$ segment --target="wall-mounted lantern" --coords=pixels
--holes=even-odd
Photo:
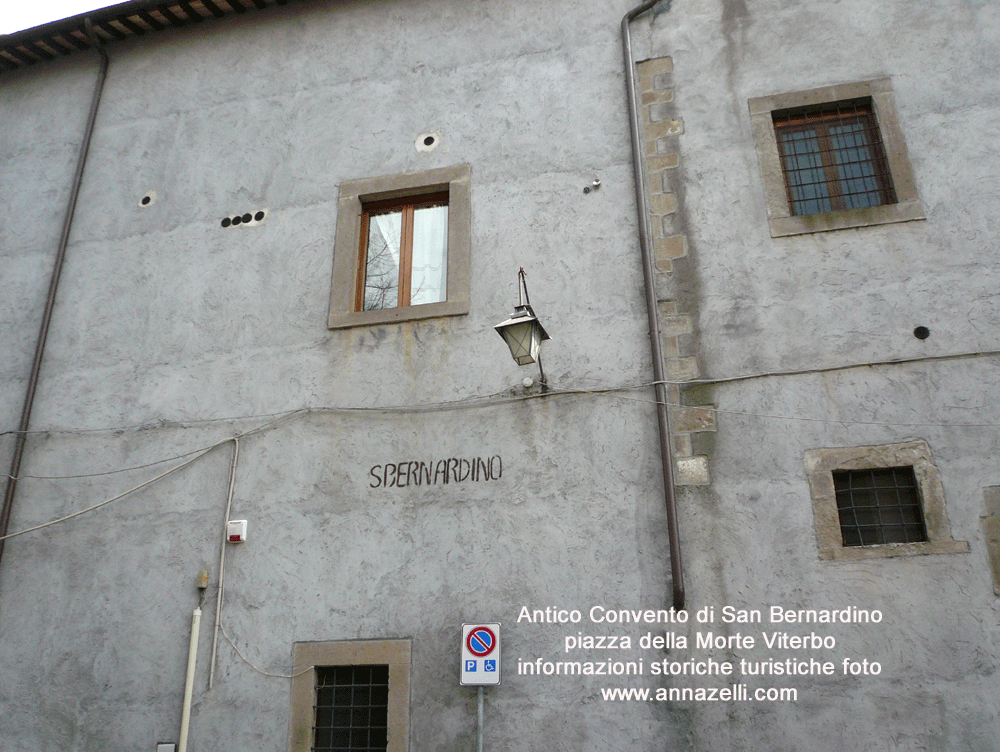
[[[495,326],[497,332],[507,344],[514,360],[520,365],[527,365],[538,361],[540,369],[539,351],[541,343],[550,338],[532,310],[528,296],[525,279],[525,273],[523,267],[518,271],[518,282],[519,302],[514,311],[508,319]]]

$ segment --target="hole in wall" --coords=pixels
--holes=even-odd
[[[436,132],[428,132],[418,135],[415,141],[415,147],[417,151],[428,152],[436,148],[440,142],[440,134]]]
[[[260,209],[253,213],[247,212],[242,214],[238,214],[231,217],[223,217],[220,223],[222,228],[227,228],[232,226],[245,225],[256,225],[263,221],[268,213],[268,209]]]
[[[157,197],[156,191],[147,192],[140,198],[138,203],[140,207],[147,207],[154,203]]]
[[[923,340],[927,339],[930,335],[930,331],[927,327],[923,326],[917,326],[913,331],[914,336],[918,339]]]

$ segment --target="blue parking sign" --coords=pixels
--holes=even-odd
[[[477,661],[473,660],[466,660],[466,664],[465,669],[466,672],[477,672]]]

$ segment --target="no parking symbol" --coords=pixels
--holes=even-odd
[[[496,685],[500,683],[501,664],[500,655],[500,623],[463,624],[461,685],[470,686]]]

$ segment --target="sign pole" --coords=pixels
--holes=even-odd
[[[462,639],[460,683],[463,686],[478,686],[478,716],[476,752],[483,752],[484,720],[484,687],[500,685],[501,674],[500,623],[463,624]]]
[[[484,686],[478,686],[478,721],[477,744],[477,752],[483,752],[483,712],[484,690]]]

